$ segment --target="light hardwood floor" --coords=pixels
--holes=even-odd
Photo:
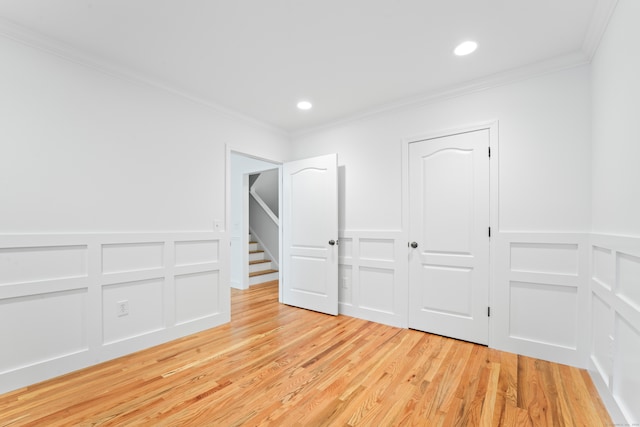
[[[333,317],[277,304],[277,281],[244,291],[232,291],[232,320],[229,324],[0,396],[0,426],[144,425],[195,426],[275,425],[280,426],[360,425],[367,426],[415,425],[430,426],[592,426],[612,425],[586,371],[416,331],[395,328],[344,316]]]

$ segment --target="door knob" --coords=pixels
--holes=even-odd
[[[328,244],[329,242],[329,246],[330,245],[332,246],[336,244],[335,240],[331,239],[333,240],[329,240]]]
[[[415,248],[414,249],[418,247],[418,243],[414,241],[415,242],[411,242],[410,244],[411,248]]]

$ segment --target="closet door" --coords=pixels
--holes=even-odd
[[[482,344],[488,344],[489,256],[489,130],[485,129],[415,142],[409,145],[410,248],[409,263],[409,327],[428,332]]]

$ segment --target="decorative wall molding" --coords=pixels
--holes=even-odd
[[[617,4],[618,0],[601,0],[596,2],[596,6],[592,16],[589,28],[583,42],[582,48],[589,58],[589,62],[591,61],[595,54]]]
[[[407,327],[407,288],[406,243],[402,231],[358,230],[341,230],[339,240],[339,313],[397,327]]]
[[[495,276],[492,284],[491,311],[491,346],[501,350],[585,368],[588,356],[588,332],[585,327],[589,319],[587,279],[589,262],[588,251],[588,233],[534,233],[500,232],[495,234],[496,254],[494,261]]]
[[[139,233],[16,235],[0,235],[0,335],[5,351],[0,352],[0,393],[5,392],[222,324],[230,320],[230,296],[228,282],[228,243],[223,232],[192,232],[188,233]],[[128,308],[128,314],[119,313],[120,305],[123,301]]]
[[[589,324],[591,339],[589,365],[589,371],[614,421],[623,419],[630,425],[640,422],[640,408],[637,403],[640,392],[640,302],[640,237],[629,237],[592,233],[589,246],[591,268],[589,278],[590,291],[589,305],[592,315]]]

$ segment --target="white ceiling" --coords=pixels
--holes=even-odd
[[[566,63],[588,61],[590,44],[606,21],[599,16],[607,13],[602,0],[83,0],[0,0],[0,14],[6,26],[42,35],[64,49],[191,96],[291,132],[318,126],[374,110],[426,97],[501,73],[539,63]],[[467,57],[456,57],[451,53],[457,43],[472,38],[480,44],[477,52]],[[296,102],[301,99],[311,100],[315,107],[307,112],[296,110]]]

